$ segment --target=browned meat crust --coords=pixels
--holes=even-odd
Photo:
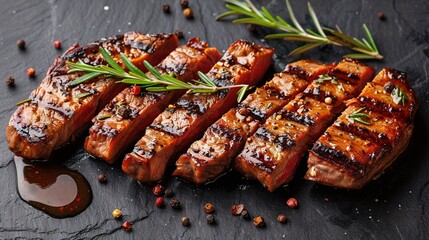
[[[368,84],[357,98],[349,102],[348,107],[335,122],[316,142],[310,152],[308,163],[308,169],[305,178],[309,180],[336,187],[351,189],[360,189],[371,180],[382,174],[383,170],[391,164],[407,146],[413,129],[412,121],[417,109],[417,101],[413,91],[408,84],[406,74],[392,69],[383,69],[372,82]],[[395,103],[390,91],[395,88],[401,89],[406,95],[407,100],[405,104]],[[368,124],[361,123],[348,117],[360,108],[366,108],[361,112],[368,115]]]
[[[81,84],[72,88],[67,85],[83,73],[68,73],[69,68],[66,64],[67,60],[74,62],[81,60],[86,63],[96,65],[106,63],[99,53],[99,47],[103,47],[109,51],[117,62],[121,64],[119,54],[123,53],[142,69],[144,59],[153,64],[157,64],[177,46],[178,38],[170,34],[148,35],[132,32],[120,35],[82,46],[74,45],[61,56],[57,58],[38,88],[33,91],[29,97],[31,101],[20,105],[11,118],[6,129],[6,138],[8,142],[9,149],[19,156],[29,159],[49,158],[52,151],[71,141],[82,134],[95,114],[117,94],[124,89],[124,85],[114,83],[114,79],[102,76],[93,81]],[[92,95],[82,98],[75,97],[82,93],[91,93]]]
[[[213,180],[218,177],[228,169],[231,161],[242,149],[247,138],[253,134],[266,119],[285,105],[299,93],[303,91],[312,80],[316,79],[319,75],[327,73],[334,66],[330,65],[326,65],[308,60],[302,60],[287,65],[284,71],[275,75],[273,79],[260,88],[256,89],[254,93],[250,94],[237,108],[233,108],[225,114],[208,129],[206,131],[203,138],[193,143],[185,154],[182,155],[176,163],[177,168],[173,175],[198,184],[203,184]]]
[[[90,134],[86,139],[85,144],[85,148],[89,153],[110,163],[112,163],[120,157],[134,144],[142,137],[147,126],[166,108],[168,104],[177,100],[184,92],[179,90],[167,92],[143,92],[136,96],[132,94],[131,89],[133,87],[128,87],[120,93],[92,120],[94,124],[90,129]],[[197,71],[208,72],[211,68],[221,57],[219,51],[214,48],[209,48],[207,43],[195,38],[190,40],[187,44],[179,47],[172,52],[159,64],[156,67],[159,72],[167,74],[174,74],[175,77],[183,81],[189,81],[198,78]]]
[[[236,103],[236,98],[237,88],[233,88],[228,90],[224,90],[211,94],[187,94],[181,97],[176,103],[169,107],[155,119],[151,126],[146,129],[146,133],[135,146],[133,152],[126,155],[122,165],[123,171],[137,180],[147,182],[160,180],[164,173],[167,163],[172,160],[173,155],[182,151],[186,148],[209,126]],[[272,61],[273,49],[261,47],[247,41],[240,40],[232,44],[220,61],[209,71],[208,75],[218,86],[222,86],[234,84],[248,84],[253,85],[262,77]]]
[[[273,191],[278,187],[292,179],[299,162],[313,142],[317,139],[335,118],[345,107],[344,101],[358,95],[367,82],[371,80],[374,74],[374,69],[354,60],[344,59],[329,74],[335,80],[319,81],[314,81],[300,94],[283,108],[268,119],[265,124],[261,125],[255,133],[247,142],[243,150],[233,162],[234,168],[248,177],[258,179],[269,191]]]

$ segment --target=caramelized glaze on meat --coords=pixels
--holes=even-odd
[[[308,60],[303,60],[286,65],[285,71],[275,75],[273,79],[260,88],[256,89],[254,93],[250,94],[237,108],[233,108],[207,129],[202,139],[194,142],[190,147],[185,154],[181,155],[176,164],[177,168],[173,175],[177,176],[197,184],[204,184],[218,177],[228,169],[231,161],[242,149],[247,138],[252,135],[267,118],[280,109],[298,94],[304,90],[310,82],[322,74],[326,74],[333,66],[326,65]]]
[[[68,86],[69,83],[84,73],[68,73],[69,68],[66,64],[67,61],[76,62],[80,60],[88,64],[95,65],[106,64],[99,52],[100,47],[107,49],[118,63],[122,65],[119,53],[124,53],[139,68],[144,69],[143,62],[145,60],[156,65],[177,46],[178,38],[171,34],[146,35],[134,32],[130,32],[123,35],[120,35],[82,46],[74,45],[61,56],[56,59],[38,88],[33,91],[29,97],[31,101],[20,105],[11,118],[6,130],[9,149],[19,156],[29,159],[49,158],[52,151],[73,140],[81,135],[97,112],[126,86],[119,84],[115,84],[114,79],[101,76],[92,81],[80,84],[74,87]],[[92,95],[78,99],[77,94],[89,93]]]
[[[166,108],[168,104],[177,100],[185,91],[180,90],[165,92],[143,92],[136,96],[131,93],[132,87],[128,87],[116,96],[93,120],[93,125],[90,129],[90,134],[86,139],[85,144],[85,148],[89,153],[110,163],[112,163],[120,157],[134,144],[142,137],[147,126]],[[198,71],[206,73],[221,57],[220,53],[214,48],[209,48],[207,43],[195,38],[190,40],[187,44],[179,47],[172,52],[160,63],[155,67],[159,72],[165,74],[173,74],[176,78],[186,82],[198,78]]]
[[[266,123],[262,124],[248,140],[245,145],[244,149],[233,162],[234,168],[248,177],[257,179],[271,192],[291,179],[300,160],[314,141],[320,136],[327,127],[345,107],[344,101],[357,96],[367,82],[371,80],[374,74],[374,69],[352,59],[344,59],[327,75],[335,77],[335,81],[314,81],[300,94],[280,110],[267,119]],[[332,101],[325,101],[328,97]]]
[[[179,153],[189,146],[201,133],[224,113],[236,103],[237,94],[238,88],[232,88],[232,89],[219,91],[212,94],[186,94],[160,114],[146,130],[145,134],[135,146],[133,152],[126,155],[122,165],[123,171],[134,178],[140,181],[147,182],[160,180],[164,173],[167,163],[173,159],[174,155]],[[271,58],[273,53],[273,49],[261,47],[247,41],[240,40],[232,44],[220,61],[209,71],[208,76],[218,86],[223,86],[235,84],[255,84],[263,75],[272,62]]]
[[[308,169],[305,178],[317,182],[336,187],[352,189],[358,189],[362,187],[374,178],[379,176],[385,168],[391,164],[406,147],[413,129],[412,123],[417,107],[416,97],[409,85],[405,73],[400,72],[393,69],[383,69],[372,82],[368,83],[360,95],[348,103],[348,107],[335,122],[316,142],[310,152],[308,163]],[[393,88],[399,88],[406,94],[405,104],[395,102],[391,92]],[[361,123],[352,119],[350,115],[362,108],[364,109],[361,113],[369,115],[365,119],[369,124]]]

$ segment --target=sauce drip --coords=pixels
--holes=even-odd
[[[23,200],[33,207],[44,212],[49,215],[55,218],[65,218],[74,216],[82,212],[88,207],[92,200],[92,192],[88,181],[77,171],[68,169],[60,164],[49,161],[29,161],[15,155],[14,160],[17,172],[17,179],[18,193]]]

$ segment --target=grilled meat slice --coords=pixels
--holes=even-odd
[[[166,108],[169,103],[177,100],[185,92],[180,90],[167,92],[143,92],[137,96],[133,95],[131,91],[132,87],[128,87],[119,94],[92,120],[94,124],[90,129],[90,134],[86,139],[85,144],[85,148],[89,153],[110,163],[112,163],[125,153],[125,151],[135,143],[142,137],[147,126]],[[221,57],[219,51],[214,48],[209,48],[207,43],[196,38],[190,39],[187,44],[179,47],[175,50],[155,68],[160,72],[167,74],[174,74],[175,77],[183,81],[189,81],[198,78],[197,71],[208,72],[211,68]]]
[[[310,152],[308,162],[308,169],[305,178],[309,180],[336,187],[351,189],[360,189],[371,180],[379,176],[399,155],[407,147],[413,128],[413,120],[417,107],[417,101],[414,92],[410,87],[407,80],[406,74],[392,69],[383,69],[372,82],[368,83],[361,94],[356,98],[348,102],[348,107],[336,121],[316,142]],[[367,115],[356,115],[356,112]],[[361,116],[357,120],[353,116]],[[404,94],[401,99],[400,93]]]
[[[237,108],[233,108],[225,114],[208,129],[206,131],[203,138],[193,143],[185,154],[181,155],[176,164],[177,168],[173,174],[174,175],[198,184],[204,184],[218,177],[228,169],[231,161],[242,149],[247,138],[252,135],[257,129],[266,119],[285,105],[299,93],[303,91],[312,80],[316,79],[319,75],[327,73],[334,66],[322,64],[308,60],[302,60],[287,65],[283,72],[275,75],[273,79],[247,97]]]
[[[182,151],[209,126],[236,103],[238,87],[233,89],[219,91],[212,94],[187,94],[181,97],[175,104],[168,107],[163,113],[159,115],[147,129],[145,134],[135,146],[133,152],[126,155],[122,165],[123,171],[137,180],[145,182],[156,181],[162,179],[167,163],[172,160],[174,155]],[[261,47],[247,41],[240,40],[232,44],[220,61],[209,71],[208,76],[218,86],[222,86],[236,84],[248,84],[253,85],[262,77],[272,61],[273,49]]]
[[[352,59],[344,59],[326,76],[311,83],[302,93],[298,95],[282,109],[267,119],[266,123],[261,125],[252,137],[248,139],[243,150],[233,162],[234,168],[248,177],[257,179],[271,192],[291,179],[300,160],[314,141],[320,136],[327,127],[345,107],[344,100],[357,96],[367,82],[371,80],[374,74],[374,69]]]
[[[40,86],[33,91],[29,97],[31,101],[19,106],[11,118],[6,129],[6,136],[10,150],[19,156],[29,159],[49,158],[52,151],[71,141],[82,134],[96,113],[116,95],[126,87],[122,84],[116,84],[114,79],[103,76],[86,83],[73,87],[68,86],[69,83],[84,73],[68,73],[69,68],[66,64],[67,61],[76,62],[80,60],[88,64],[97,65],[106,63],[99,52],[99,48],[103,47],[109,51],[117,62],[121,63],[119,53],[124,53],[135,65],[144,70],[143,60],[146,60],[152,64],[157,64],[177,47],[178,42],[177,37],[171,34],[146,35],[133,32],[124,34],[82,46],[74,45],[61,56],[57,58],[48,71]],[[83,93],[93,94],[82,98],[77,97]]]

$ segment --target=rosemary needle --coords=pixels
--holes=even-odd
[[[169,74],[163,74],[156,70],[151,64],[144,60],[144,65],[151,74],[151,76],[148,76],[139,69],[122,53],[120,54],[122,61],[129,71],[128,73],[118,65],[104,48],[100,48],[100,53],[108,64],[108,66],[102,65],[93,66],[80,61],[76,63],[71,62],[67,62],[67,64],[70,68],[69,73],[74,72],[84,72],[86,73],[68,84],[71,87],[75,86],[105,74],[119,79],[118,82],[133,85],[138,85],[147,91],[154,92],[162,92],[176,90],[187,90],[187,93],[213,93],[222,90],[234,88],[241,88],[237,93],[237,101],[240,103],[249,87],[250,86],[244,84],[225,86],[217,86],[208,76],[201,72],[197,72],[200,79],[189,83],[180,80]]]
[[[317,47],[328,44],[345,47],[357,52],[343,56],[358,59],[382,59],[383,57],[379,52],[374,40],[367,26],[363,24],[364,33],[366,37],[361,40],[344,34],[339,28],[335,29],[328,28],[321,25],[313,8],[308,2],[308,10],[314,26],[316,30],[308,29],[304,29],[297,20],[290,4],[288,0],[286,0],[286,6],[291,22],[290,23],[278,16],[274,17],[263,5],[259,11],[250,0],[225,0],[226,7],[230,10],[219,15],[216,19],[219,20],[229,16],[242,16],[231,22],[242,24],[252,24],[279,30],[283,32],[271,34],[264,36],[269,39],[283,39],[293,41],[306,42],[306,44],[292,51],[289,55],[297,55]]]

